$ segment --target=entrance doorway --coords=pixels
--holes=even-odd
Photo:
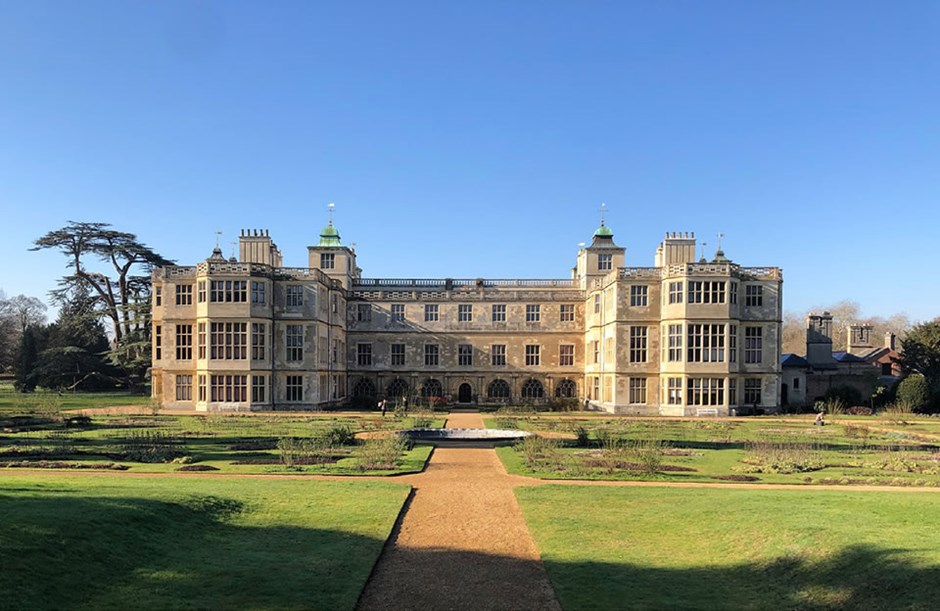
[[[472,400],[472,389],[469,383],[464,383],[459,386],[458,391],[458,403],[470,403]]]

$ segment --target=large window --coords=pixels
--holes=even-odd
[[[438,344],[425,344],[425,366],[438,366],[440,357],[440,348]]]
[[[424,313],[424,318],[425,322],[435,322],[439,320],[439,308],[438,304],[425,304]]]
[[[178,324],[176,327],[176,360],[191,360],[193,354],[192,350],[193,332],[193,328],[192,324]]]
[[[644,326],[630,326],[630,349],[629,356],[630,362],[637,363],[642,363],[647,361],[647,349],[648,329]]]
[[[629,404],[646,404],[647,400],[647,378],[630,378],[629,383]]]
[[[247,301],[247,281],[237,280],[212,280],[210,288],[210,299],[212,302],[225,303],[231,303],[238,302],[243,303]]]
[[[506,322],[506,304],[492,304],[492,322]]]
[[[555,389],[555,396],[558,398],[575,398],[577,395],[577,385],[573,380],[565,378],[559,382]]]
[[[540,345],[525,345],[525,366],[536,366],[540,365]]]
[[[598,254],[598,270],[603,271],[612,270],[612,261],[613,257],[612,254]]]
[[[680,324],[670,324],[668,327],[668,345],[667,360],[670,362],[681,362],[682,358],[683,338],[683,326]]]
[[[266,303],[266,283],[262,281],[251,281],[251,303],[262,305]]]
[[[725,358],[724,350],[725,346],[724,339],[724,324],[688,324],[688,339],[687,362],[722,362]]]
[[[285,336],[286,360],[290,362],[299,362],[303,360],[303,354],[304,334],[302,325],[287,325]]]
[[[176,284],[176,306],[183,306],[192,305],[193,291],[193,284]]]
[[[559,346],[559,366],[574,366],[574,355],[575,345],[563,344]]]
[[[405,319],[405,304],[391,304],[391,320],[394,322],[403,322]]]
[[[405,365],[405,344],[400,343],[396,343],[390,345],[390,357],[392,366],[401,366]]]
[[[372,319],[372,305],[368,303],[358,303],[356,309],[356,320],[359,322],[370,322]]]
[[[210,375],[211,399],[212,402],[243,402],[247,400],[247,375]]]
[[[633,307],[644,307],[648,306],[648,286],[644,285],[631,285],[631,296],[630,305]]]
[[[176,401],[192,401],[192,375],[176,375]]]
[[[330,270],[334,269],[335,265],[335,253],[321,253],[320,258],[320,268],[324,270]]]
[[[299,402],[304,400],[303,376],[297,375],[287,375],[285,381],[285,399],[289,402]]]
[[[266,323],[252,323],[252,340],[251,344],[252,360],[264,360],[266,357]]]
[[[472,366],[473,362],[473,352],[472,345],[468,344],[460,344],[458,347],[458,365],[463,366]]]
[[[725,303],[725,281],[689,281],[688,286],[688,303]]]
[[[761,380],[759,379],[749,378],[744,380],[744,392],[743,399],[744,405],[759,405],[761,402]]]
[[[687,404],[691,406],[720,406],[724,404],[724,378],[690,378],[688,381]]]
[[[526,322],[532,323],[540,321],[540,304],[527,304],[526,307]]]
[[[357,364],[360,366],[372,366],[372,343],[359,343],[357,346]]]
[[[472,312],[473,304],[458,304],[458,322],[472,322],[473,313]]]
[[[750,307],[757,307],[763,305],[763,286],[759,285],[745,285],[745,306]]]
[[[757,364],[762,362],[762,327],[745,327],[745,334],[744,357],[746,364]]]
[[[669,304],[683,303],[683,283],[680,281],[675,281],[673,282],[669,282],[668,287],[668,300]]]
[[[495,344],[491,346],[491,364],[494,366],[506,366],[506,345]]]
[[[560,304],[560,322],[571,322],[575,320],[575,308],[574,304]]]
[[[217,360],[238,360],[247,358],[247,322],[212,322],[210,329],[210,358]]]

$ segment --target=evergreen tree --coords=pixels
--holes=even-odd
[[[21,335],[15,367],[15,377],[14,388],[20,392],[33,392],[37,385],[36,371],[42,342],[42,334],[39,328],[35,326],[28,326]]]

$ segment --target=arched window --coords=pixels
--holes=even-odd
[[[538,399],[544,397],[544,388],[541,382],[535,379],[528,379],[523,385],[521,395],[523,399]]]
[[[511,395],[511,390],[509,385],[505,380],[499,379],[495,379],[487,386],[487,397],[490,399],[509,399]]]
[[[441,382],[435,379],[427,379],[421,387],[421,396],[425,398],[432,397],[443,397],[443,388]]]
[[[408,396],[409,391],[409,385],[403,378],[396,378],[386,386],[386,393],[387,397],[394,399]]]
[[[377,395],[375,386],[368,378],[360,378],[353,387],[352,393],[354,397],[374,397]]]
[[[572,380],[567,378],[560,381],[556,387],[555,392],[556,398],[572,398],[576,397],[577,391],[576,383]]]

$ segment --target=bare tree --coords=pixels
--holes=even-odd
[[[32,325],[44,325],[46,320],[45,314],[46,306],[38,298],[20,295],[7,299],[4,294],[0,294],[0,371],[9,370],[13,365],[21,338],[26,329]]]
[[[833,337],[833,351],[846,350],[848,342],[848,326],[855,324],[868,324],[872,326],[872,341],[877,348],[885,334],[889,332],[899,336],[912,326],[909,317],[904,313],[897,313],[887,318],[875,316],[870,318],[862,316],[859,304],[852,301],[842,301],[832,305],[815,307],[803,313],[787,312],[784,317],[782,339],[782,353],[805,354],[806,326],[806,318],[811,313],[829,312],[833,317],[832,329]]]

